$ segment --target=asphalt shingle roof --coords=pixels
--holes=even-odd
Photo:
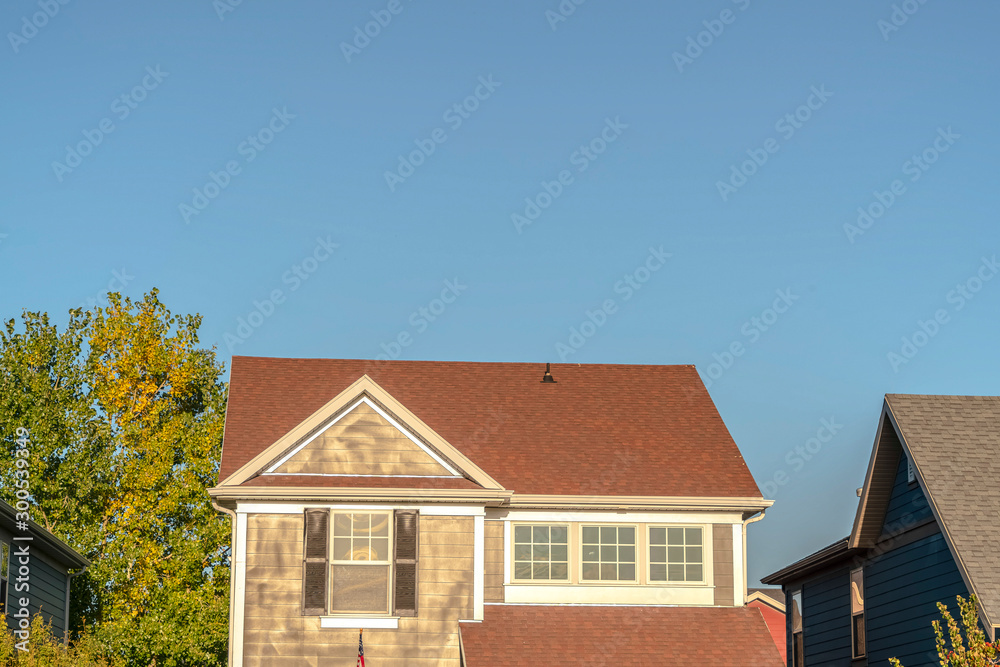
[[[585,665],[614,665],[618,667],[661,665],[701,665],[715,667],[780,667],[783,663],[759,609],[750,607],[648,607],[487,605],[482,623],[462,623],[462,643],[469,666],[516,667],[523,665],[548,665],[562,667]]]
[[[545,364],[259,358],[233,357],[220,475],[224,479],[366,374],[427,425],[507,489],[524,494],[731,497],[758,498],[762,495],[694,366],[611,365],[607,364],[552,364],[555,383],[542,383]],[[313,485],[307,478],[299,478],[294,486]],[[247,485],[282,482],[257,480]]]

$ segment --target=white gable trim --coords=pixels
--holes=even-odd
[[[435,452],[429,448],[367,397],[363,396],[344,410],[325,427],[302,442],[264,472],[264,474],[283,474],[275,471],[314,440],[331,428],[360,405],[364,404],[368,406],[443,467],[454,477],[463,476],[446,461]],[[359,475],[362,476],[395,477],[398,475]],[[360,476],[345,474],[328,476]],[[410,477],[405,475],[397,476]]]

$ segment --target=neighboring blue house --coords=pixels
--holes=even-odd
[[[781,585],[786,595],[788,667],[888,665],[889,657],[898,657],[906,667],[938,665],[931,622],[940,618],[935,602],[944,602],[955,615],[957,595],[975,593],[979,601],[979,619],[990,642],[1000,635],[1000,488],[1000,397],[886,395],[884,406],[851,535],[761,580],[766,584]]]
[[[19,614],[25,613],[31,617],[40,614],[45,622],[50,624],[54,636],[67,639],[66,629],[71,626],[69,604],[71,579],[85,570],[90,564],[87,559],[33,521],[28,521],[25,527],[17,520],[15,508],[0,500],[0,610],[10,630],[19,629]],[[20,569],[27,566],[26,574]],[[22,599],[28,603],[21,607]]]

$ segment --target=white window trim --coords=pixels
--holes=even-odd
[[[645,531],[641,531],[638,524],[627,522],[606,522],[580,522],[578,528],[578,557],[576,561],[579,568],[577,584],[583,586],[644,586],[642,575],[642,552],[646,548],[644,536]],[[583,531],[584,527],[613,527],[617,528],[632,527],[635,535],[635,555],[634,564],[636,577],[632,580],[604,580],[600,579],[594,580],[584,580],[583,575],[583,552],[584,548],[583,537]]]
[[[646,548],[645,552],[646,564],[646,583],[651,586],[688,587],[697,587],[714,586],[714,582],[709,582],[709,568],[706,562],[708,553],[706,542],[711,530],[711,525],[686,523],[647,523],[646,528]],[[700,581],[672,581],[668,579],[661,581],[653,581],[650,575],[652,560],[649,553],[652,546],[649,540],[649,533],[652,528],[700,528],[702,533],[702,560],[701,564],[703,577]]]
[[[394,608],[393,589],[394,561],[393,547],[394,543],[394,511],[371,511],[367,510],[346,512],[330,509],[328,544],[328,555],[327,564],[329,581],[328,602],[329,614],[321,618],[356,618],[385,619],[391,616]],[[384,561],[364,560],[339,560],[334,558],[334,544],[335,534],[334,517],[336,513],[379,515],[386,516],[389,524],[388,537],[388,559]],[[339,613],[333,611],[334,582],[332,569],[334,565],[349,566],[379,566],[388,567],[386,602],[386,612],[375,612],[369,613],[354,611],[347,611]],[[337,627],[335,626],[320,626],[324,627]],[[355,626],[360,628],[364,626]]]
[[[356,615],[346,616],[336,615],[338,616],[320,616],[321,628],[374,629],[398,629],[399,617],[392,616],[388,617],[384,616],[360,616]]]
[[[562,586],[574,584],[574,573],[573,569],[574,557],[574,545],[573,524],[564,522],[551,522],[537,521],[531,522],[523,521],[507,522],[510,527],[510,555],[509,560],[510,572],[509,583],[515,585]],[[532,579],[518,579],[515,575],[515,567],[514,554],[515,548],[514,537],[516,526],[551,526],[567,527],[567,579],[536,580]]]

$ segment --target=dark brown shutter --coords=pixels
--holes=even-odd
[[[395,515],[394,582],[394,613],[398,616],[416,616],[417,610],[418,528],[420,514],[416,511],[396,510]]]
[[[327,557],[329,538],[329,509],[307,509],[305,513],[305,522],[303,574],[303,615],[325,615],[327,610],[329,567]]]

